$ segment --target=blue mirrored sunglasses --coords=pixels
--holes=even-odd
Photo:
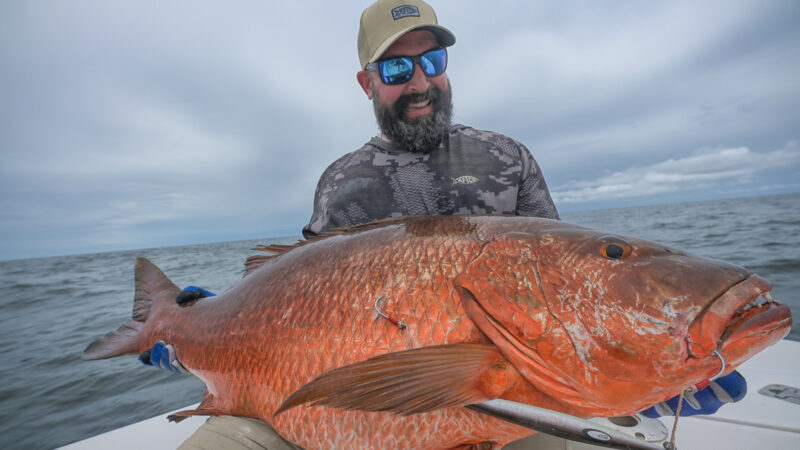
[[[447,64],[447,53],[446,49],[442,48],[427,52],[421,55],[406,57],[396,57],[370,63],[366,65],[365,69],[369,71],[376,71],[380,76],[383,83],[389,85],[399,85],[408,82],[413,76],[415,65],[419,64],[426,76],[432,77],[440,75],[446,70]]]

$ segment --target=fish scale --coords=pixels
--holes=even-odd
[[[558,221],[506,216],[419,216],[368,224],[289,247],[266,247],[278,254],[248,259],[246,277],[220,295],[179,307],[174,300],[179,290],[150,261],[139,259],[136,269],[135,319],[88,346],[83,355],[87,360],[144,352],[160,339],[173,345],[182,364],[207,385],[207,393],[197,410],[180,412],[176,416],[229,414],[259,418],[271,424],[286,440],[306,448],[443,448],[483,444],[501,446],[532,431],[462,407],[497,397],[585,417],[631,414],[718,372],[719,359],[702,353],[687,355],[689,333],[701,340],[718,339],[720,343],[696,342],[695,352],[716,346],[731,357],[730,369],[787,334],[791,320],[788,309],[773,301],[739,312],[754,293],[770,290],[767,282],[741,268],[664,249],[661,245],[634,239],[611,237],[633,248],[626,260],[610,259],[597,252],[609,235]],[[384,314],[409,325],[404,330],[378,314],[374,306],[379,295],[386,299],[378,305]],[[687,300],[664,314],[664,301],[681,296]],[[643,327],[656,331],[645,336],[635,333]],[[728,321],[736,325],[732,332],[725,332]],[[591,272],[592,288],[584,285]]]
[[[338,331],[345,330],[344,337],[339,343],[347,345],[349,339],[367,342],[377,347],[379,352],[388,352],[406,348],[406,340],[390,339],[391,344],[381,348],[387,334],[400,334],[391,324],[371,319],[374,313],[370,309],[363,308],[357,312],[357,318],[344,314],[336,315],[342,319],[331,324],[317,317],[320,323],[328,325],[327,330],[320,330],[327,335],[341,335]],[[324,291],[312,288],[311,297],[316,297],[318,302],[338,302],[344,304],[356,297],[361,297],[360,303],[366,306],[371,304],[371,297],[362,292],[371,290],[366,288],[359,281],[357,276],[350,275],[343,280],[343,284],[350,286],[348,290],[336,296],[327,298]],[[426,292],[433,289],[429,281],[421,281],[417,270],[413,270],[409,276],[414,280],[404,288],[395,290],[398,304],[403,304],[402,299],[409,298],[410,316],[415,317],[423,317],[427,316],[424,308],[429,307],[429,302],[418,300],[416,296],[404,296],[405,289],[412,292]],[[374,261],[361,259],[359,263],[366,266],[377,267],[385,266],[392,267],[385,259],[392,259],[401,264],[408,265],[408,259],[397,259],[392,253],[383,253],[381,259]],[[342,365],[369,357],[350,348],[349,359],[345,357],[340,359],[326,362],[327,367]],[[299,307],[308,316],[303,316],[302,322],[315,320],[315,309]],[[325,368],[305,366],[300,370],[306,373],[318,373]],[[329,423],[328,414],[320,414],[321,417],[311,420],[316,423]],[[424,424],[428,419],[415,420],[414,428],[424,430]],[[342,348],[330,349],[330,355],[343,355]],[[282,421],[279,415],[274,424],[277,429],[281,427]],[[412,254],[411,260],[424,261],[418,254]],[[305,292],[293,292],[296,297],[308,297]],[[430,339],[430,336],[419,334],[416,339],[420,340]],[[437,325],[441,326],[445,322],[440,314]],[[285,422],[294,422],[288,412]],[[430,278],[435,280],[439,278],[441,274],[434,274]],[[378,425],[373,431],[384,429],[382,425]],[[291,386],[285,390],[290,391],[300,386]],[[347,322],[359,325],[348,328]],[[352,413],[348,415],[359,418],[359,413]],[[390,421],[396,419],[393,415],[387,414]],[[350,265],[348,259],[342,264],[346,267]],[[286,433],[291,436],[295,428]],[[324,266],[325,261],[319,261],[320,266]],[[418,250],[418,246],[409,250]],[[428,327],[430,331],[437,327]],[[274,409],[277,405],[272,405],[270,409]],[[249,276],[257,276],[256,272]],[[396,264],[392,269],[397,270]],[[303,438],[298,434],[297,439]],[[405,253],[401,249],[399,254]],[[310,359],[320,361],[314,357]],[[416,327],[417,330],[424,327]],[[328,429],[328,435],[332,430]],[[362,325],[367,322],[367,326]]]
[[[346,424],[349,422],[361,424],[361,434],[378,434],[387,427],[396,427],[397,416],[387,413],[377,413],[380,417],[371,417],[368,421],[364,421],[361,413],[333,414],[329,411],[318,409],[311,417],[304,419],[303,423],[311,422],[317,425],[311,433],[301,427],[294,426],[286,428],[286,436],[295,437],[299,442],[303,442],[307,437],[323,432],[322,428],[334,420],[347,428]],[[370,320],[375,326],[358,326],[349,329],[345,335],[362,342],[367,342],[377,346],[381,345],[383,338],[386,334],[400,334],[387,322]],[[418,273],[413,273],[409,275],[413,280],[406,288],[395,290],[398,299],[410,299],[408,303],[411,309],[410,317],[423,317],[427,316],[424,310],[417,310],[417,308],[427,308],[430,304],[420,300],[415,296],[404,296],[404,290],[428,292],[432,288],[429,282],[420,282]],[[341,301],[346,298],[350,298],[352,294],[361,291],[362,286],[352,279],[345,279],[344,283],[352,287],[339,298],[325,298],[324,294],[316,292],[313,294],[321,301]],[[412,430],[417,434],[425,435],[426,424],[430,423],[431,417],[417,417],[408,419],[405,428]],[[349,362],[365,359],[365,354],[351,354],[350,361],[345,358],[327,363],[328,366],[344,365]],[[283,423],[298,423],[289,411],[284,419],[280,415],[273,424],[276,428],[280,429]],[[405,340],[391,339],[391,344],[377,351],[384,352],[396,350],[395,346],[405,349]],[[362,261],[361,263],[368,266],[384,266],[385,261]],[[336,330],[346,329],[344,324],[333,324],[335,325],[325,333],[336,334]],[[347,446],[353,443],[344,435],[340,440],[335,441],[340,445]],[[349,319],[352,324],[361,324],[365,322],[364,317]],[[307,366],[303,368],[305,373],[317,373],[321,370]],[[360,316],[372,316],[373,312],[369,310],[358,312]],[[440,326],[445,322],[441,313],[435,325]],[[361,294],[360,296],[365,298],[364,305],[370,305],[369,298]],[[382,256],[396,260],[395,256],[389,253]],[[391,441],[387,441],[385,446],[390,447],[394,445]],[[326,434],[331,435],[331,428],[325,428]],[[517,428],[507,424],[500,428]],[[429,336],[419,335],[418,339],[430,338]],[[368,423],[373,423],[374,427],[363,427]],[[434,274],[433,279],[439,279],[440,274]],[[418,256],[414,255],[412,260],[419,260]],[[331,354],[341,354],[334,349]],[[405,446],[410,444],[405,436]],[[449,437],[448,439],[462,439],[458,437]],[[459,415],[467,416],[462,411]],[[419,325],[416,329],[425,328]],[[303,296],[302,292],[295,295]],[[404,302],[398,300],[398,305]],[[346,344],[346,339],[341,342]],[[350,434],[351,439],[355,434]],[[342,314],[342,318],[348,317]],[[432,331],[435,327],[429,327]],[[293,389],[288,387],[287,391]],[[434,416],[440,414],[435,412]],[[278,405],[273,405],[272,409]]]

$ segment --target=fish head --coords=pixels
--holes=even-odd
[[[658,243],[614,235],[559,222],[547,221],[523,230],[501,232],[487,239],[481,253],[455,282],[468,315],[534,387],[578,413],[599,416],[630,414],[680,393],[684,389],[719,374],[724,358],[726,373],[787,334],[791,324],[790,309],[770,299],[771,284],[741,267],[697,256]]]

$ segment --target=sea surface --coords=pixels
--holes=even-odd
[[[298,238],[283,238],[66,256],[0,262],[0,449],[51,449],[198,402],[204,391],[203,383],[191,376],[174,375],[142,366],[134,356],[88,362],[80,360],[80,355],[87,344],[131,319],[134,261],[142,255],[156,263],[178,286],[199,285],[220,293],[242,277],[245,257],[259,252],[249,250],[258,244],[295,242]],[[789,339],[800,341],[800,194],[581,212],[563,214],[562,220],[611,232],[658,241],[703,256],[720,259],[746,267],[774,283],[773,298],[791,306],[795,323]]]

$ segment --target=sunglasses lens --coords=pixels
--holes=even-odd
[[[409,58],[402,57],[400,58],[395,58],[381,62],[380,65],[380,74],[385,84],[393,85],[402,84],[410,80],[413,74],[413,61]]]
[[[445,71],[447,64],[447,53],[445,49],[439,49],[432,51],[425,54],[420,57],[420,64],[424,72],[428,76],[437,76]]]
[[[437,76],[441,74],[446,70],[447,62],[447,54],[446,49],[437,49],[416,57],[398,57],[382,61],[378,64],[379,70],[383,83],[390,85],[399,85],[407,82],[412,78],[414,69],[414,62],[417,58],[424,73],[428,76]]]

